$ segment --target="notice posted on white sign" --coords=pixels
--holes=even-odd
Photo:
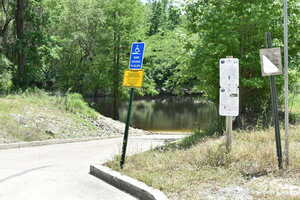
[[[219,114],[222,116],[238,116],[239,114],[239,88],[220,88],[220,95],[219,110]]]
[[[225,58],[220,60],[220,86],[223,87],[238,87],[239,85],[239,60],[235,58]]]
[[[224,58],[220,60],[220,95],[219,110],[219,114],[222,116],[238,116],[239,112],[239,60],[235,58]]]

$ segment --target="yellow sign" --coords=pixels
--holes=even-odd
[[[142,87],[144,75],[144,70],[125,70],[124,75],[123,82],[123,86],[127,87],[131,87],[138,88]]]

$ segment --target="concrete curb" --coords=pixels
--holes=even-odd
[[[124,191],[141,200],[168,200],[168,199],[164,193],[156,189],[152,188],[148,186],[144,183],[136,180],[127,176],[123,175],[118,172],[114,171],[107,167],[100,165],[91,165],[90,168],[90,174],[100,179],[121,190]]]
[[[85,142],[97,140],[110,139],[122,137],[124,136],[122,135],[118,136],[114,136],[100,137],[79,138],[69,139],[57,139],[41,141],[25,142],[16,143],[0,144],[0,150],[5,150],[10,149],[21,148],[39,146],[49,145],[58,144],[72,143],[81,142]],[[142,136],[142,134],[137,134],[135,135],[130,135],[133,136]]]

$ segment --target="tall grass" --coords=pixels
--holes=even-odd
[[[85,117],[91,118],[93,119],[97,119],[98,114],[95,110],[90,107],[89,106],[87,102],[85,102],[81,94],[75,93],[69,93],[64,96],[60,98],[57,98],[57,102],[63,105],[66,111],[73,112],[71,113],[83,115]]]
[[[224,186],[229,184],[237,185],[242,184],[253,177],[257,177],[269,174],[280,174],[278,167],[275,148],[274,133],[272,129],[267,130],[246,132],[234,132],[234,142],[232,147],[232,151],[228,154],[225,147],[223,138],[209,138],[203,139],[188,148],[182,149],[180,143],[177,148],[169,148],[162,151],[159,149],[153,150],[142,154],[129,157],[123,170],[120,170],[118,160],[115,160],[106,164],[110,167],[146,183],[171,195],[175,194],[178,196],[183,195],[181,199],[202,199],[196,196],[191,198],[187,195],[193,194],[194,186],[213,185]],[[300,169],[300,154],[296,153],[300,151],[300,135],[298,129],[291,129],[291,149],[290,156],[291,164],[290,169]],[[186,138],[181,142],[186,143]]]
[[[97,119],[98,114],[94,109],[90,107],[86,101],[84,99],[81,94],[76,93],[72,93],[60,94],[58,93],[54,95],[52,95],[43,90],[36,88],[30,88],[22,92],[17,92],[14,94],[9,95],[5,98],[12,99],[16,99],[21,97],[25,102],[28,101],[26,102],[42,105],[53,105],[58,106],[58,107],[74,114],[78,114],[82,116],[83,117],[85,117],[93,119]]]

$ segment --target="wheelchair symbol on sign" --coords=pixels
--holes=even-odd
[[[131,54],[140,54],[141,52],[141,51],[138,45],[137,45],[133,53]]]

